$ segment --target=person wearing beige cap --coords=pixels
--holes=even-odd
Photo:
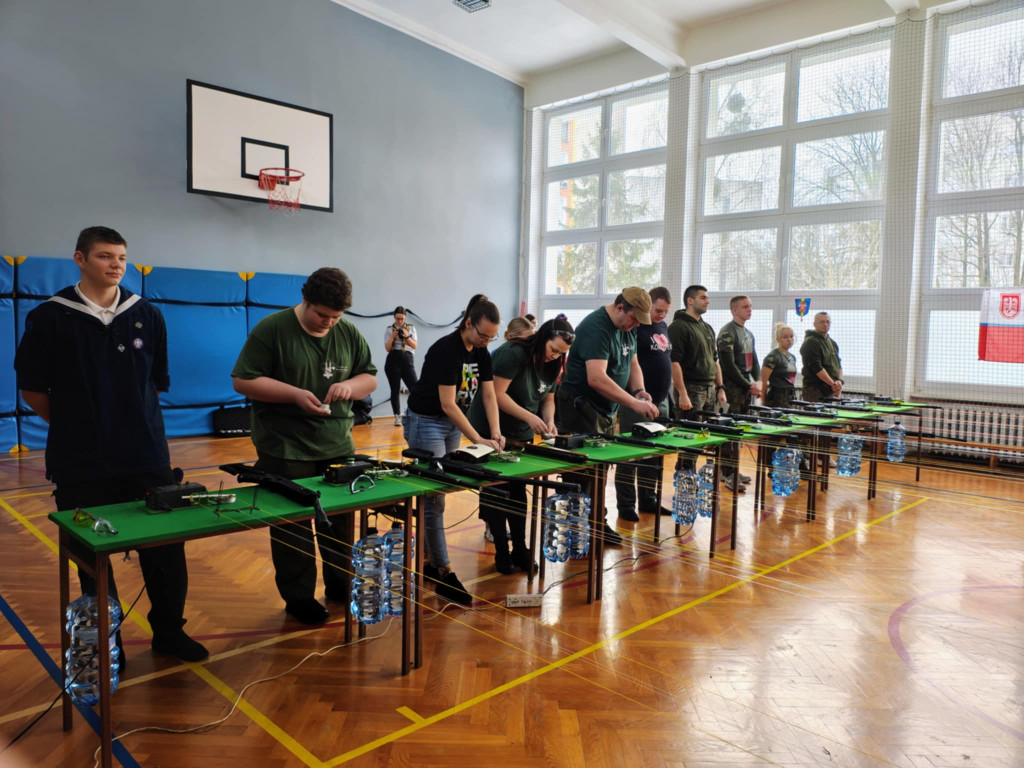
[[[576,328],[576,339],[569,353],[563,379],[556,398],[560,424],[563,432],[589,434],[614,434],[616,413],[621,405],[645,418],[652,419],[658,416],[658,408],[644,389],[643,374],[636,357],[637,341],[634,331],[641,324],[650,325],[652,301],[649,293],[642,288],[634,286],[624,289],[611,303],[590,313]],[[603,533],[606,544],[621,544],[621,536],[605,522]],[[592,488],[584,487],[584,492],[592,496]]]

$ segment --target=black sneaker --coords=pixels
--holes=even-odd
[[[208,658],[209,654],[204,646],[187,635],[182,629],[177,632],[153,635],[152,648],[154,652],[175,657],[186,662],[198,662]]]
[[[439,583],[441,579],[439,569],[431,564],[430,562],[426,562],[423,567],[423,575],[425,584],[432,587]]]
[[[663,506],[661,506],[655,509],[640,509],[639,512],[646,514],[652,514],[671,515],[673,510]]]
[[[620,509],[618,512],[618,517],[620,521],[635,522],[640,521],[636,511],[632,509]]]
[[[603,541],[606,546],[620,546],[623,541],[623,537],[614,529],[604,522],[601,529],[598,534],[603,538]]]
[[[466,606],[472,605],[473,599],[453,571],[449,571],[448,573],[441,576],[436,588],[436,595],[450,602]]]
[[[498,548],[495,552],[495,568],[500,574],[507,575],[512,574],[515,570],[515,565],[512,558],[507,549]]]
[[[737,483],[737,480],[735,476],[727,476],[723,474],[721,477],[721,481],[726,488],[737,493],[742,494],[746,492],[746,486],[741,482]]]
[[[286,612],[302,623],[309,625],[319,625],[324,624],[327,620],[329,615],[327,609],[318,601],[312,598],[288,602],[285,607]]]
[[[513,549],[511,556],[512,562],[520,569],[529,575],[533,575],[537,573],[539,569],[537,564],[528,548],[524,547],[520,549]]]
[[[752,479],[750,476],[740,473],[739,476],[741,483],[748,484],[750,483]]]

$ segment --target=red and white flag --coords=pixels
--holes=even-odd
[[[1024,290],[985,289],[981,305],[978,355],[980,360],[996,362],[1024,363]]]

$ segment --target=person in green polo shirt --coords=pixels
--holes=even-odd
[[[376,371],[367,342],[355,327],[341,316],[351,306],[352,284],[343,271],[332,268],[317,269],[302,286],[302,303],[264,318],[251,330],[232,371],[235,390],[252,400],[252,439],[258,455],[257,468],[292,479],[320,476],[329,464],[340,462],[354,453],[352,402],[366,397],[376,389]],[[309,521],[271,526],[270,533],[276,584],[289,614],[305,624],[321,624],[329,618],[326,608],[315,599],[316,565],[313,530]],[[341,551],[342,526],[332,524],[320,546],[327,599],[347,604],[349,597],[341,585],[347,565],[347,553]]]
[[[575,337],[571,324],[563,317],[544,322],[533,336],[511,338],[494,352],[492,360],[493,385],[497,399],[501,432],[506,438],[520,442],[532,443],[535,435],[556,435],[554,387],[568,351]],[[536,568],[532,554],[526,545],[525,528],[527,509],[525,483],[512,483],[493,486],[509,492],[508,499],[497,498],[484,489],[480,496],[481,517],[485,520],[494,537],[496,570],[503,574],[510,574],[517,568],[530,573]],[[491,431],[485,406],[481,398],[476,398],[470,407],[468,418],[472,426],[483,436],[489,436]]]
[[[644,389],[643,373],[636,358],[636,336],[633,332],[641,324],[650,324],[651,296],[644,288],[633,286],[625,289],[609,304],[590,313],[576,328],[576,340],[568,356],[564,377],[556,398],[559,420],[563,431],[586,434],[614,434],[616,412],[620,406],[627,407],[643,417],[652,419],[658,416],[658,409]],[[623,538],[605,522],[602,534],[606,543],[620,545]],[[592,496],[592,483],[580,478],[586,493]]]

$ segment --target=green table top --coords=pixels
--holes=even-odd
[[[90,526],[78,526],[72,521],[73,512],[69,510],[51,513],[48,518],[93,551],[119,551],[153,543],[200,537],[311,517],[312,509],[265,490],[257,492],[256,509],[252,509],[253,485],[229,490],[237,494],[236,503],[222,506],[218,515],[212,505],[196,506],[164,513],[152,513],[141,501],[91,508],[90,515],[107,519],[118,531],[117,535],[95,533]],[[795,414],[792,426],[753,425],[737,438],[714,435],[704,437],[689,429],[673,429],[651,439],[649,448],[618,443],[600,447],[587,446],[579,450],[592,463],[619,463],[647,457],[718,446],[732,439],[745,440],[870,418],[871,413],[838,409],[836,417]],[[375,486],[354,494],[348,485],[332,486],[318,477],[296,481],[301,485],[321,492],[321,504],[326,512],[331,513],[401,502],[410,497],[454,490],[452,486],[411,475],[406,477],[385,477],[376,480]],[[528,477],[579,470],[590,465],[569,463],[533,455],[523,455],[519,462],[487,462],[486,467],[497,471],[504,477]],[[919,403],[870,406],[874,412],[890,414],[912,411]]]

